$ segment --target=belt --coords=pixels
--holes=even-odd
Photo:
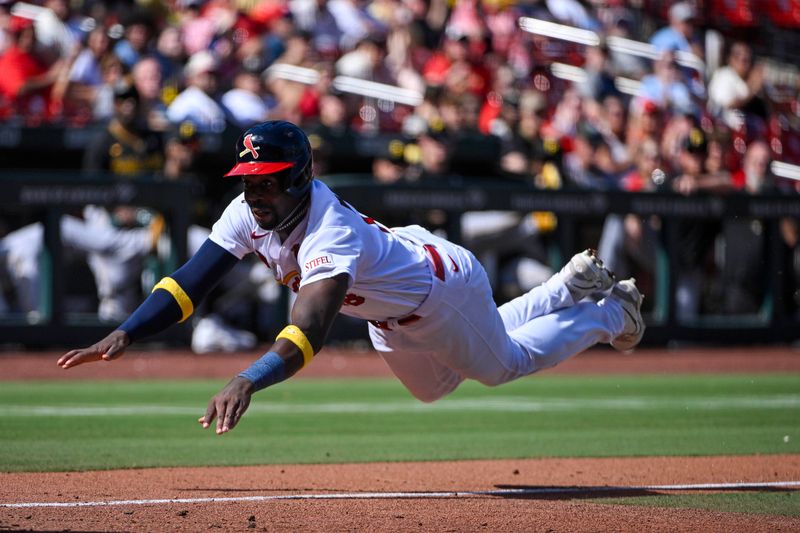
[[[433,272],[436,277],[442,281],[445,281],[445,270],[444,263],[437,249],[432,245],[424,243],[423,247],[433,267]],[[414,314],[412,314],[396,320],[396,324],[403,326],[408,325],[418,321],[424,317]],[[375,320],[370,320],[369,323],[378,328],[389,331],[393,330],[388,325],[388,320],[381,321]]]
[[[413,314],[406,317],[397,320],[397,325],[407,325],[415,322],[421,319],[422,317],[418,315]],[[378,328],[383,330],[392,331],[388,324],[388,320],[384,321],[370,320],[369,323]]]

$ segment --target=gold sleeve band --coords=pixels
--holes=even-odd
[[[301,351],[303,355],[303,367],[309,364],[314,355],[313,349],[304,332],[299,328],[293,325],[288,325],[277,335],[276,340],[283,338],[287,339],[296,345]]]
[[[153,288],[153,292],[158,289],[162,289],[165,290],[171,294],[178,304],[182,313],[182,317],[179,323],[184,321],[192,315],[194,309],[193,304],[190,298],[186,293],[174,279],[169,277],[163,277]]]

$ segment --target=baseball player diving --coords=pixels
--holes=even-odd
[[[248,407],[253,393],[289,378],[310,362],[323,346],[337,312],[367,320],[371,342],[400,381],[419,400],[430,403],[450,393],[467,378],[492,387],[553,366],[597,343],[608,343],[620,350],[630,350],[640,342],[645,328],[640,309],[643,298],[632,280],[616,281],[590,249],[575,256],[548,281],[500,307],[494,304],[487,275],[471,252],[417,226],[389,228],[360,213],[313,176],[311,147],[302,129],[285,121],[269,121],[247,129],[236,143],[236,165],[225,175],[241,178],[245,191],[230,203],[197,253],[173,274],[157,283],[148,298],[114,332],[90,347],[68,351],[57,362],[64,369],[91,361],[116,359],[134,342],[187,319],[209,290],[246,255],[254,252],[278,280],[297,293],[288,325],[277,337],[270,350],[227,384],[210,402],[199,422],[207,429],[216,418],[216,434],[223,434],[234,428]]]

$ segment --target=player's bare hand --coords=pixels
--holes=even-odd
[[[251,381],[237,376],[230,381],[223,389],[210,400],[205,415],[197,421],[207,429],[216,417],[216,434],[223,434],[233,429],[248,408],[253,391],[253,385]]]
[[[119,330],[115,330],[103,339],[89,347],[81,349],[72,350],[61,356],[57,362],[58,366],[67,369],[88,362],[104,360],[105,361],[111,361],[121,356],[130,343],[130,340],[126,332]]]

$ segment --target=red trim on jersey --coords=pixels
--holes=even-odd
[[[436,277],[443,281],[445,280],[445,269],[444,264],[440,255],[434,246],[429,244],[422,245],[433,264]]]
[[[271,268],[269,262],[264,255],[257,251],[255,251],[256,254],[263,263],[269,268]]]
[[[255,175],[270,174],[278,172],[294,166],[294,163],[290,162],[240,162],[235,165],[224,177],[243,175]]]
[[[453,269],[452,267],[453,272],[459,272],[459,268],[458,266],[450,255],[448,253],[448,258],[450,259]]]

